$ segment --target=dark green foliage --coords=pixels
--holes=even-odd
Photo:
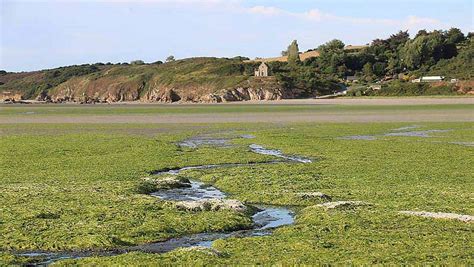
[[[299,53],[299,48],[296,40],[294,40],[289,46],[287,50],[288,62],[290,64],[295,64],[299,62],[300,62]]]
[[[310,64],[306,65],[305,63],[301,64],[287,64],[280,62],[271,62],[269,65],[272,72],[284,87],[285,88],[292,91],[296,97],[313,97],[319,95],[330,94],[341,89],[336,81],[333,80],[315,72],[314,67]]]
[[[408,96],[431,95],[453,95],[457,94],[456,89],[453,85],[436,86],[432,86],[427,83],[416,83],[406,82],[394,81],[383,87],[381,90],[374,92],[375,95],[386,96]]]
[[[131,61],[130,64],[133,65],[143,65],[146,63],[142,60],[133,60],[135,61]]]
[[[462,48],[457,56],[453,58],[449,59],[442,59],[435,65],[430,68],[429,73],[433,75],[438,75],[442,74],[448,77],[463,79],[472,79],[474,75],[474,39],[470,39],[466,44],[464,48]]]
[[[24,98],[26,99],[31,98],[36,96],[40,93],[48,90],[64,82],[73,77],[85,75],[97,72],[101,69],[94,65],[84,64],[86,65],[76,65],[72,66],[64,67],[43,71],[43,76],[36,80],[24,79],[17,79],[5,84],[0,86],[0,90],[12,90],[22,92],[24,92]]]

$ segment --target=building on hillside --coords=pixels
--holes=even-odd
[[[369,88],[375,91],[381,90],[382,89],[382,85],[380,84],[373,84],[369,85]]]
[[[346,82],[357,82],[358,80],[359,79],[355,76],[346,76],[345,79]]]
[[[413,83],[430,82],[439,82],[444,80],[446,78],[442,76],[425,76],[417,79],[412,80]]]
[[[268,66],[264,63],[266,62],[262,62],[259,66],[257,70],[255,70],[255,76],[258,77],[267,77],[268,75]]]

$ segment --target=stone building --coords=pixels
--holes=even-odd
[[[255,76],[258,77],[267,77],[268,75],[268,67],[263,61],[259,66],[257,70],[255,70]]]

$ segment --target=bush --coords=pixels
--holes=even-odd
[[[456,89],[453,85],[448,85],[434,86],[428,83],[415,83],[407,82],[395,81],[385,86],[380,90],[376,92],[376,95],[385,96],[409,96],[432,95],[450,95],[457,94]]]

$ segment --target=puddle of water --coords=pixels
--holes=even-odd
[[[192,148],[196,148],[200,146],[209,146],[224,147],[228,147],[230,146],[229,141],[229,139],[224,138],[220,138],[205,136],[198,136],[200,137],[195,137],[188,139],[182,141],[178,143],[179,146],[184,147]]]
[[[376,136],[366,135],[354,135],[352,136],[347,136],[338,138],[338,139],[343,140],[375,140],[377,139]]]
[[[448,142],[451,144],[461,145],[463,146],[474,147],[474,142]]]
[[[195,181],[191,181],[191,187],[183,188],[177,188],[166,190],[162,190],[155,192],[151,193],[152,196],[158,197],[164,200],[181,201],[192,201],[206,199],[222,199],[226,196],[223,192],[212,186],[208,186],[201,182]]]
[[[242,138],[247,139],[253,139],[256,137],[253,135],[248,134],[244,134],[239,136]]]
[[[291,156],[283,154],[280,150],[270,149],[265,148],[262,146],[254,144],[252,144],[249,146],[252,152],[264,155],[269,155],[297,162],[304,163],[310,163],[313,162],[309,159],[297,156]]]
[[[385,134],[385,136],[398,136],[417,137],[421,137],[426,138],[433,137],[429,134],[434,133],[439,133],[448,132],[452,130],[425,130],[423,131],[414,131],[389,133]]]
[[[281,226],[290,225],[294,223],[294,213],[288,209],[283,207],[267,206],[258,206],[256,207],[262,210],[251,217],[255,224],[260,226],[257,230],[262,230],[280,227]]]
[[[399,128],[391,130],[394,131],[403,131],[410,130],[422,127],[418,125],[412,125],[410,126],[401,127]]]

